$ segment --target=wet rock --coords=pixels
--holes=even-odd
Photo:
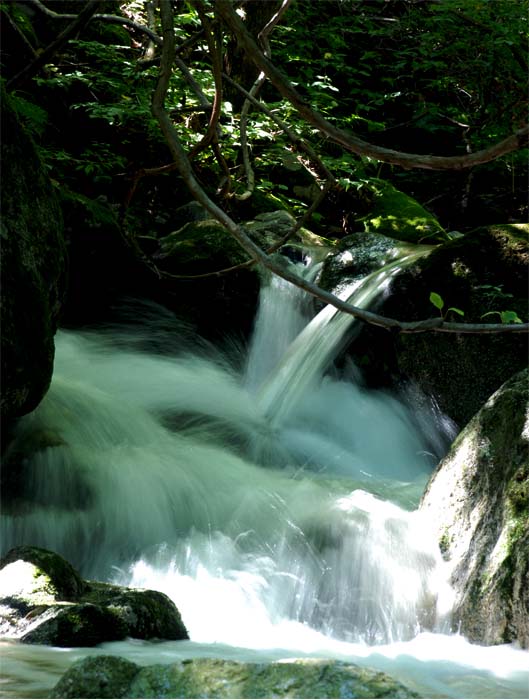
[[[127,692],[132,681],[141,668],[123,658],[112,656],[94,656],[82,660],[76,663],[66,672],[52,691],[51,698],[117,698],[128,697]]]
[[[440,545],[451,570],[451,581],[456,593],[453,625],[472,641],[488,644],[497,644],[515,641],[529,649],[529,461],[528,370],[523,370],[503,385],[486,403],[460,434],[432,477],[422,501],[421,509],[435,525]]]
[[[335,294],[342,288],[374,271],[379,269],[399,255],[401,247],[394,239],[375,233],[364,232],[350,235],[340,240],[335,249],[325,260],[320,279],[320,285],[326,289],[333,290]]]
[[[127,665],[118,657],[91,657],[73,665],[61,679],[50,696],[56,698],[120,697],[133,698],[379,698],[413,698],[419,696],[395,680],[381,672],[337,661],[303,660],[274,663],[243,663],[214,659],[201,659],[187,660],[167,665],[158,665],[140,668],[134,665]]]
[[[10,551],[0,562],[0,635],[33,644],[48,644],[56,646],[92,646],[102,642],[122,639],[128,636],[143,639],[159,638],[166,639],[186,639],[187,634],[177,609],[168,597],[156,591],[130,589],[103,583],[83,581],[70,564],[53,552],[34,547],[19,547]]]

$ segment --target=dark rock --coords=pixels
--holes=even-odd
[[[31,644],[48,644],[56,646],[92,646],[102,642],[122,639],[128,636],[143,639],[186,639],[187,634],[177,609],[165,594],[155,591],[130,589],[103,583],[83,581],[75,570],[61,557],[47,550],[29,546],[12,549],[0,562],[0,634]]]
[[[473,641],[488,644],[496,644],[517,641],[524,647],[529,648],[529,467],[528,370],[523,370],[503,385],[486,403],[460,434],[432,477],[422,501],[421,508],[435,525],[442,551],[451,568],[451,579],[456,595],[453,625]]]
[[[85,659],[73,665],[61,679],[52,692],[52,698],[107,698],[111,697],[144,698],[414,698],[419,696],[384,673],[355,665],[337,661],[303,660],[278,663],[244,663],[215,659],[202,659],[186,660],[168,665],[156,665],[141,668],[118,657],[104,657],[98,656]]]
[[[61,309],[65,278],[66,254],[61,213],[56,194],[37,154],[33,143],[20,124],[7,96],[2,93],[2,157],[3,169],[1,181],[1,276],[2,280],[1,299],[1,362],[2,384],[1,411],[3,418],[13,418],[26,414],[36,407],[48,389],[53,369],[54,349],[53,339]]]
[[[528,318],[527,295],[527,273],[529,258],[529,247],[525,233],[529,228],[520,224],[482,228],[442,245],[396,277],[387,296],[377,311],[381,314],[408,322],[435,316],[439,313],[429,301],[430,293],[435,291],[444,301],[444,310],[455,307],[464,311],[464,319],[454,312],[447,312],[447,319],[478,323],[499,322],[499,313],[482,318],[487,312],[513,310],[524,322]],[[527,365],[527,338],[525,334],[460,335],[443,333],[428,333],[391,335],[386,330],[365,326],[351,351],[356,361],[364,367],[368,382],[376,385],[382,383],[390,384],[396,378],[406,377],[420,387],[424,393],[435,397],[441,410],[460,426],[465,425],[494,391],[514,373]]]

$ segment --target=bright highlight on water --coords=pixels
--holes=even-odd
[[[56,369],[51,389],[38,409],[20,422],[14,449],[28,449],[25,501],[2,515],[3,548],[29,543],[57,551],[89,577],[162,590],[174,600],[189,631],[191,642],[123,642],[101,645],[100,652],[121,654],[144,664],[197,656],[218,656],[248,660],[308,656],[339,658],[380,668],[427,697],[524,697],[528,679],[526,653],[509,647],[481,648],[449,633],[451,596],[437,544],[421,514],[414,509],[442,448],[453,436],[434,406],[419,417],[395,395],[367,390],[354,381],[354,367],[337,372],[329,366],[355,321],[326,309],[310,323],[310,303],[287,283],[276,281],[264,288],[252,344],[245,359],[226,357],[199,341],[178,343],[183,331],[154,312],[142,326],[124,332],[58,333]],[[52,686],[69,663],[95,650],[62,651],[5,643],[1,653],[9,662],[5,697],[28,697]],[[397,264],[357,287],[350,303],[369,306],[383,276],[395,274]]]

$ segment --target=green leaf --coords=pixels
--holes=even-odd
[[[434,292],[431,292],[430,295],[429,299],[430,301],[437,309],[442,310],[444,306],[444,301],[440,295]]]
[[[500,312],[500,315],[502,323],[522,323],[522,321],[519,317],[515,311],[509,310]]]
[[[461,316],[463,316],[466,314],[461,309],[454,307],[449,307],[447,311],[452,311],[456,313]]]
[[[486,313],[481,316],[481,319],[491,315],[499,315],[502,323],[524,323],[519,317],[515,311],[509,310],[504,311],[491,311]]]

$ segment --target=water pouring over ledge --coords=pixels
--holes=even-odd
[[[450,592],[443,582],[443,564],[427,526],[411,508],[419,496],[434,462],[410,410],[391,395],[365,391],[343,377],[323,375],[347,328],[333,334],[330,321],[313,323],[298,351],[287,350],[281,380],[275,393],[267,380],[270,337],[289,348],[308,314],[302,297],[280,285],[267,289],[257,323],[251,362],[243,375],[215,353],[156,354],[139,351],[131,336],[60,333],[57,340],[56,374],[48,396],[37,410],[21,422],[14,449],[29,451],[25,476],[27,487],[18,505],[1,516],[5,548],[24,542],[44,546],[61,553],[88,576],[162,590],[176,600],[193,643],[160,645],[167,657],[221,654],[243,659],[258,652],[265,658],[312,654],[368,661],[391,673],[391,657],[416,658],[419,654],[414,639],[422,639],[426,648],[446,639]],[[106,652],[131,654],[142,664],[152,658],[152,644],[122,643],[104,646]],[[322,363],[319,344],[307,352],[312,333],[336,344]],[[510,698],[520,685],[520,662],[514,651],[510,657],[515,681],[507,686]],[[9,648],[10,659],[31,674],[24,649]],[[483,666],[484,679],[464,692],[472,696],[491,680],[490,663]],[[290,395],[287,367],[298,371],[303,378]],[[501,697],[501,679],[493,696]],[[149,323],[143,332],[148,336],[153,329]]]

